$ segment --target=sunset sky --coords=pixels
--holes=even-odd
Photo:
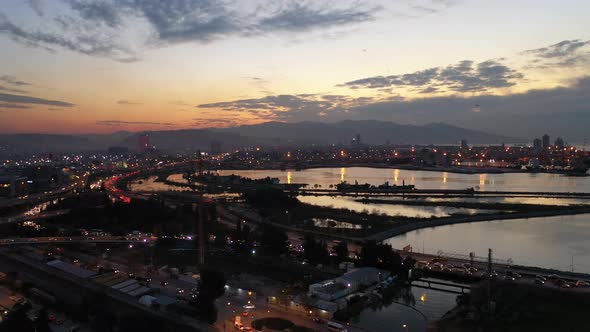
[[[415,124],[442,122],[517,138],[543,134],[564,135],[578,141],[586,138],[590,117],[590,1],[584,0],[469,0],[320,0],[306,1],[220,0],[0,0],[0,133],[91,133],[233,126],[271,121],[339,121],[345,119],[373,119]]]

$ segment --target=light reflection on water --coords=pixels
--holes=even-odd
[[[401,185],[405,180],[405,184],[413,184],[419,189],[464,189],[470,187],[479,187],[479,190],[490,191],[530,191],[581,192],[590,192],[590,177],[570,177],[558,174],[536,173],[477,174],[459,174],[455,173],[377,168],[355,167],[351,168],[320,168],[291,172],[291,183],[306,183],[310,185],[319,184],[326,189],[330,184],[334,185],[344,180],[351,182],[367,183],[378,185],[388,181],[392,184]],[[228,170],[219,172],[223,175],[235,174],[255,178],[259,178],[268,176],[279,178],[282,183],[287,183],[287,177],[288,171],[272,170],[241,170],[237,171]]]
[[[402,298],[396,299],[394,303],[381,308],[367,308],[361,312],[359,316],[352,319],[352,324],[371,331],[378,332],[398,331],[402,332],[406,331],[403,327],[404,323],[408,327],[407,331],[424,331],[426,330],[428,321],[433,321],[439,319],[456,305],[456,294],[448,293],[435,290],[420,288],[412,286],[409,295]],[[426,316],[427,320],[419,313],[415,311],[417,310]],[[412,306],[415,310],[407,307],[406,305]]]

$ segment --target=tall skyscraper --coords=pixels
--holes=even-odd
[[[140,134],[138,137],[138,151],[141,153],[145,152],[145,151],[151,147],[150,144],[150,138],[149,134]]]
[[[461,149],[463,150],[467,150],[468,148],[468,143],[466,139],[462,139],[461,142]]]
[[[213,140],[210,143],[210,153],[214,155],[221,153],[221,144],[219,141]]]
[[[564,140],[560,137],[558,137],[555,141],[554,145],[560,148],[562,148],[566,145],[565,144]]]
[[[533,142],[533,146],[535,150],[541,149],[543,147],[541,139],[535,138]]]
[[[548,134],[544,134],[546,135],[543,135],[542,140],[542,144],[543,148],[546,148],[550,146],[550,136]]]

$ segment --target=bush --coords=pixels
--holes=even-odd
[[[269,329],[282,331],[294,327],[294,323],[288,320],[280,318],[271,317],[269,318],[265,318],[256,320],[252,322],[252,327],[257,330],[261,330],[265,327]]]

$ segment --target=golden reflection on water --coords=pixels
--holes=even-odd
[[[480,174],[479,177],[479,185],[481,186],[485,186],[487,182],[487,174]]]
[[[449,174],[448,172],[444,172],[442,173],[443,179],[443,183],[447,183],[448,182],[448,178]]]
[[[394,172],[394,183],[397,184],[399,179],[400,171],[399,169],[395,169]]]
[[[342,167],[340,170],[340,180],[341,182],[345,181],[346,169],[347,168]]]
[[[290,171],[288,171],[287,176],[287,183],[290,184],[292,183],[292,172]]]

